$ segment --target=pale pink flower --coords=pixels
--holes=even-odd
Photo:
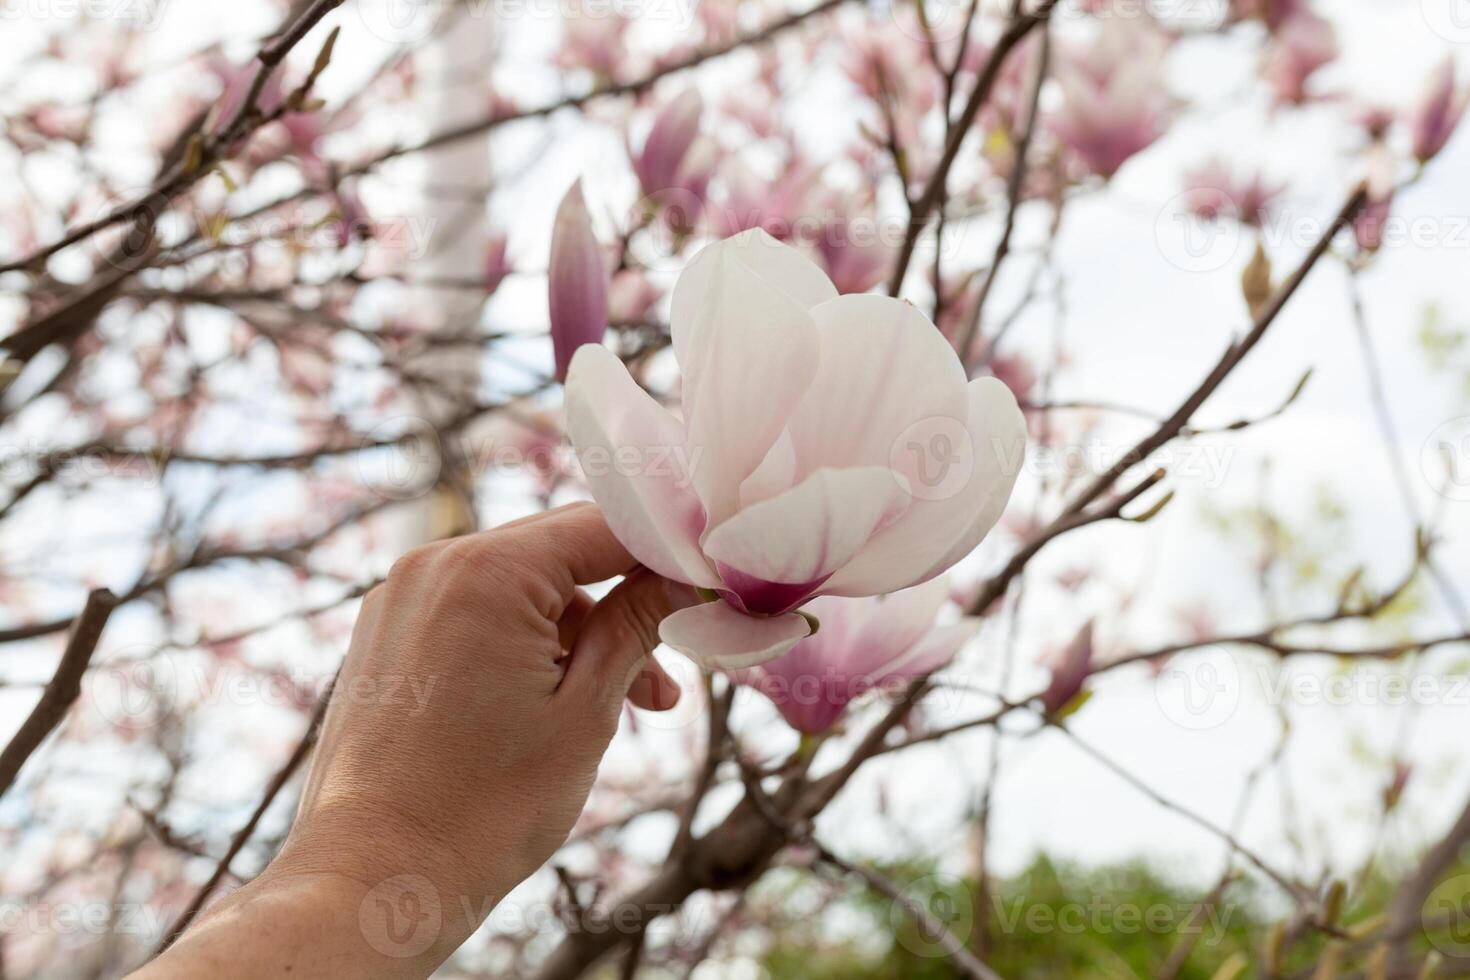
[[[872,691],[931,673],[948,663],[976,630],[976,620],[966,619],[946,625],[936,625],[936,618],[948,600],[949,585],[942,576],[920,586],[880,598],[847,599],[823,596],[812,601],[805,609],[820,619],[820,631],[798,642],[786,655],[762,665],[736,672],[737,680],[766,694],[794,730],[818,735],[834,725],[852,701]]]
[[[844,294],[865,292],[886,278],[894,259],[895,247],[882,238],[882,227],[871,219],[854,221],[846,216],[839,216],[827,223],[818,236],[815,245],[825,270],[839,292]]]
[[[1426,163],[1440,152],[1452,136],[1464,114],[1470,97],[1470,90],[1457,90],[1455,65],[1452,56],[1446,56],[1445,60],[1430,74],[1419,102],[1410,111],[1407,119],[1415,158],[1422,163]]]
[[[1209,220],[1230,218],[1259,228],[1269,218],[1271,205],[1284,189],[1284,185],[1269,183],[1258,171],[1248,178],[1235,174],[1217,157],[1185,175],[1186,202],[1192,213]]]
[[[557,379],[564,381],[573,353],[584,344],[601,344],[608,322],[608,272],[601,246],[597,239],[582,195],[581,181],[572,184],[558,209],[553,228],[548,276],[550,327]]]
[[[1104,20],[1096,43],[1072,50],[1058,63],[1056,75],[1063,95],[1063,105],[1050,122],[1053,131],[1093,174],[1111,178],[1125,161],[1153,143],[1164,132],[1169,101],[1162,66],[1169,42],[1162,35],[1145,25],[1115,18]]]
[[[1308,101],[1307,82],[1317,71],[1337,58],[1340,52],[1335,30],[1327,20],[1308,11],[1288,19],[1273,37],[1267,56],[1263,74],[1273,90],[1277,104],[1300,104]]]
[[[554,58],[557,66],[568,70],[585,69],[604,79],[615,77],[629,50],[624,38],[631,21],[623,15],[601,16],[582,11],[561,19],[563,31],[562,43]]]
[[[639,324],[651,321],[653,309],[664,295],[664,291],[655,284],[640,270],[624,269],[614,275],[609,286],[609,321],[618,324]]]
[[[790,240],[797,218],[807,211],[806,203],[821,175],[804,159],[793,154],[774,180],[765,180],[754,172],[738,157],[732,157],[722,170],[723,195],[708,215],[711,233],[721,237],[727,237],[749,229],[760,228],[779,240]]]
[[[567,379],[567,427],[593,495],[614,531],[639,561],[659,574],[709,591],[719,599],[676,612],[661,624],[663,642],[706,664],[733,670],[779,657],[811,632],[798,608],[817,595],[870,596],[905,588],[936,577],[975,548],[1002,512],[1020,467],[1025,423],[1010,391],[992,378],[968,381],[951,347],[915,306],[875,294],[841,296],[820,269],[796,250],[754,229],[705,248],[675,284],[670,315],[673,350],[682,372],[682,419],[663,408],[638,386],[616,355],[597,345],[578,350]]]

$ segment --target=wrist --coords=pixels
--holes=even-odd
[[[425,876],[408,872],[365,881],[356,875],[302,866],[294,859],[274,862],[264,873],[208,910],[172,947],[137,975],[137,980],[168,980],[175,977],[215,976],[235,980],[284,976],[346,976],[390,980],[427,977],[466,940],[494,905],[492,898],[473,902],[445,891]],[[260,943],[260,936],[271,936],[270,943]]]

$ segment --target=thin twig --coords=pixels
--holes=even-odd
[[[1025,14],[1018,13],[997,42],[979,75],[969,98],[953,126],[942,155],[923,193],[911,206],[909,222],[888,287],[889,295],[897,296],[900,291],[918,240],[936,206],[945,195],[948,174],[961,148],[998,77],[1008,55],[1037,25],[1048,19],[1058,0],[1044,0],[1035,11]]]

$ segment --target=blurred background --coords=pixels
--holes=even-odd
[[[548,293],[568,287],[548,261],[555,215],[575,180],[607,262],[605,342],[656,396],[677,401],[678,374],[668,347],[668,289],[702,244],[755,226],[807,252],[845,292],[895,292],[921,307],[976,376],[998,376],[1025,406],[1032,440],[1007,517],[950,576],[954,610],[977,616],[974,637],[813,824],[737,888],[692,893],[602,959],[553,974],[577,911],[626,893],[664,866],[705,755],[712,709],[730,731],[692,829],[713,828],[798,749],[798,737],[762,695],[658,652],[687,695],[670,716],[628,712],[573,841],[498,909],[440,976],[981,977],[944,935],[1003,977],[1449,976],[1470,973],[1470,761],[1464,749],[1470,713],[1470,297],[1470,138],[1454,132],[1470,89],[1470,6],[1461,0],[823,0],[357,0],[203,4],[172,0],[0,0],[0,741],[0,977],[121,977],[210,901],[259,872],[288,828],[317,710],[345,650],[359,599],[407,548],[588,496],[563,433]],[[841,766],[895,698],[864,698],[816,746],[815,771]],[[1062,521],[1079,498],[1095,520]]]

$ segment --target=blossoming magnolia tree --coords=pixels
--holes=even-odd
[[[1463,588],[1470,359],[1452,300],[1465,255],[1446,190],[1468,160],[1456,131],[1470,94],[1455,54],[1470,38],[1435,0],[1390,11],[1317,0],[1005,0],[513,4],[319,0],[187,6],[143,0],[81,11],[42,4],[5,20],[0,201],[1,430],[0,621],[0,972],[14,977],[120,976],[268,861],[280,842],[358,601],[407,545],[590,496],[638,560],[708,600],[663,622],[661,658],[686,691],[671,721],[630,711],[574,837],[444,968],[444,976],[822,975],[1407,977],[1463,973],[1470,809],[1451,684],[1470,635]],[[1056,925],[1004,913],[1002,897],[1041,902],[1017,871],[1027,848],[1115,859],[1136,823],[1155,845],[1177,833],[1192,899],[1124,954],[1121,924],[1089,923],[1097,942],[1066,962]],[[1351,739],[1280,692],[1302,670],[1442,692],[1438,699],[1348,696]],[[1221,907],[1249,921],[1235,932],[1197,928]]]

